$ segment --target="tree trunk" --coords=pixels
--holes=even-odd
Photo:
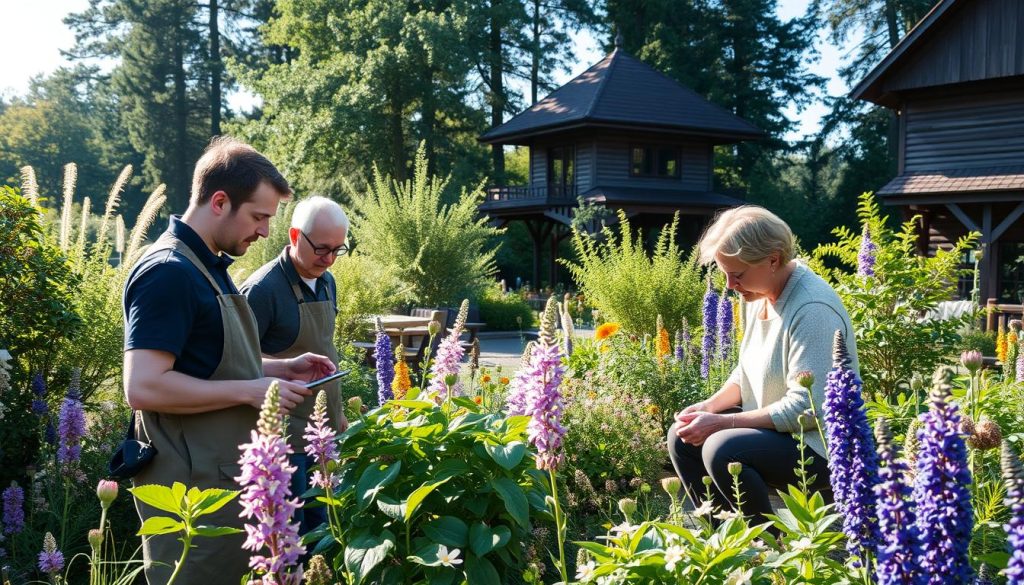
[[[218,0],[209,0],[209,32],[210,86],[210,107],[211,123],[210,128],[211,136],[216,136],[221,134],[222,84],[222,73],[223,67],[220,52],[218,15]]]
[[[190,179],[189,167],[188,112],[186,76],[184,57],[184,33],[185,23],[181,22],[177,31],[174,32],[173,52],[174,60],[174,70],[173,74],[174,84],[174,103],[173,107],[174,123],[173,163],[174,175],[168,182],[172,192],[169,199],[172,204],[169,209],[175,210],[184,209],[189,197]]]
[[[532,38],[533,44],[531,48],[531,70],[530,74],[531,86],[531,105],[537,103],[538,99],[539,74],[541,45],[541,28],[540,24],[541,16],[540,0],[533,0],[533,9]]]
[[[422,108],[421,117],[423,125],[423,137],[427,159],[428,173],[433,175],[436,167],[436,104],[434,84],[435,71],[431,65],[427,65],[424,82],[424,92],[422,100]]]
[[[490,36],[490,78],[491,100],[491,124],[493,128],[503,123],[503,114],[505,106],[505,92],[503,86],[503,53],[502,32],[498,13],[501,0],[492,0],[491,9]],[[502,144],[492,144],[493,180],[497,183],[501,183],[504,179],[504,157]]]
[[[389,116],[390,122],[389,126],[392,166],[392,176],[397,182],[405,181],[407,177],[405,161],[405,150],[403,124],[403,109],[401,101],[398,97],[398,90],[393,88],[390,100],[390,109]]]

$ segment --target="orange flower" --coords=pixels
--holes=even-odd
[[[474,398],[474,402],[478,405],[482,404],[482,398],[481,396],[477,396],[475,397]]]
[[[665,328],[662,328],[658,333],[656,348],[656,355],[659,365],[663,362],[664,358],[672,353],[672,349],[668,332]]]
[[[492,378],[489,374],[484,374],[481,379],[482,383],[488,383],[490,382]]]
[[[510,381],[508,377],[501,377],[500,379],[500,383],[503,385],[505,385],[509,384]]]
[[[395,399],[404,399],[411,387],[410,372],[409,368],[404,358],[400,357],[396,363],[395,372],[395,376],[392,382],[392,390]]]
[[[621,326],[617,323],[611,322],[613,323],[606,323],[599,326],[595,332],[595,340],[601,341],[617,333]]]

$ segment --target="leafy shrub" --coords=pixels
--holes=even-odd
[[[864,193],[859,200],[858,215],[877,248],[873,275],[857,275],[858,260],[863,236],[844,228],[833,230],[839,242],[819,246],[814,252],[815,270],[831,282],[849,312],[856,334],[860,370],[866,389],[880,392],[886,396],[894,394],[898,386],[907,382],[916,373],[929,378],[937,365],[951,356],[960,345],[959,329],[975,317],[969,314],[960,319],[926,320],[920,317],[955,295],[957,281],[962,272],[959,258],[976,243],[978,235],[973,233],[959,240],[951,250],[938,250],[933,258],[916,254],[917,233],[915,220],[906,221],[897,233],[891,230],[871,193]],[[823,260],[833,258],[841,262],[842,268],[826,269]]]
[[[508,417],[484,412],[469,398],[456,398],[440,407],[431,400],[417,400],[413,398],[390,402],[355,421],[340,438],[340,456],[333,466],[341,481],[330,512],[343,520],[343,534],[329,535],[325,527],[305,537],[333,555],[335,565],[351,575],[351,583],[444,582],[494,583],[515,581],[524,571],[524,549],[535,518],[547,515],[545,476],[537,470],[526,446],[527,416]],[[438,555],[442,547],[459,550],[462,563],[454,567],[440,566]]]
[[[700,268],[693,257],[686,261],[674,239],[678,223],[678,215],[661,230],[651,256],[645,249],[643,239],[634,233],[624,213],[620,209],[618,232],[606,226],[598,237],[579,230],[573,230],[572,243],[579,261],[559,260],[566,266],[590,304],[599,310],[605,320],[619,322],[627,331],[639,334],[653,334],[655,325],[653,315],[662,315],[667,323],[679,323],[685,316],[692,324],[697,322],[704,286]]]
[[[511,331],[533,327],[534,311],[530,306],[521,296],[510,292],[502,293],[498,285],[493,285],[485,289],[479,301],[480,320],[485,322],[490,330]]]
[[[422,143],[415,158],[413,178],[403,183],[382,175],[375,166],[374,178],[366,193],[354,193],[353,229],[359,250],[377,264],[391,268],[402,282],[409,287],[409,300],[424,306],[453,306],[464,298],[477,298],[495,271],[494,258],[496,250],[484,250],[489,238],[504,231],[487,226],[487,218],[477,217],[479,190],[467,193],[464,189],[454,205],[441,202],[450,180],[429,176],[425,147]]]
[[[983,356],[996,356],[996,336],[995,332],[973,331],[963,335],[958,349],[961,351],[973,350],[977,350],[981,352]]]

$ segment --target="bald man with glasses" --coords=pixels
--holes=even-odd
[[[271,357],[287,357],[311,351],[327,356],[337,364],[338,354],[334,341],[337,293],[334,279],[329,270],[338,258],[348,253],[346,241],[349,224],[346,214],[336,202],[321,196],[312,196],[299,202],[294,210],[289,231],[289,243],[277,258],[261,267],[239,289],[246,296],[256,318],[262,354]],[[316,397],[311,397],[290,412],[288,434],[294,452],[291,463],[297,468],[292,481],[292,494],[301,495],[309,488],[308,472],[313,462],[304,452],[304,429],[313,411]],[[328,415],[340,431],[347,427],[339,381],[322,385],[320,391],[327,392]],[[298,511],[302,534],[310,531],[326,520],[321,507]]]

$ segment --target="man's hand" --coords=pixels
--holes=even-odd
[[[683,442],[696,446],[701,446],[712,433],[730,427],[728,416],[700,411],[688,413],[684,411],[675,418],[679,423],[676,429],[676,434]]]
[[[349,426],[349,422],[346,416],[341,412],[337,421],[338,432],[342,433],[346,431]]]
[[[283,373],[282,377],[293,380],[313,381],[329,375],[336,371],[336,365],[328,358],[321,355],[310,353],[306,353],[294,358],[284,360],[283,364],[285,369]]]
[[[279,386],[280,404],[283,411],[289,412],[313,393],[313,389],[306,388],[304,383],[269,377],[265,377],[253,381],[252,393],[249,404],[260,410],[265,399],[267,390],[273,382],[277,382]]]

